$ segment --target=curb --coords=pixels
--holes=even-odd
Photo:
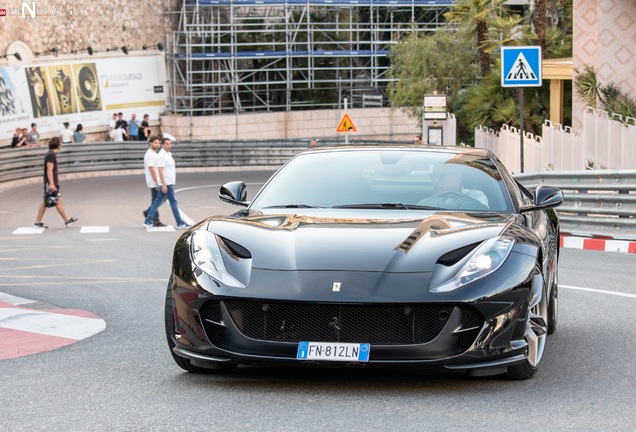
[[[611,252],[615,252],[628,253],[632,254],[636,253],[636,241],[616,240],[612,239],[592,238],[577,237],[573,236],[563,235],[560,238],[560,246],[563,248],[570,248],[588,250]]]
[[[80,310],[59,308],[52,305],[14,296],[0,292],[0,360],[26,356],[56,349],[72,344],[103,331],[106,327],[105,321],[99,317],[89,312]]]

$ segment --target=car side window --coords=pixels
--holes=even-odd
[[[513,177],[512,181],[513,187],[510,188],[510,192],[513,198],[518,204],[520,206],[530,205],[533,203],[532,194],[522,185],[515,179]]]

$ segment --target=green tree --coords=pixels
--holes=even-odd
[[[621,89],[613,82],[603,85],[598,82],[596,71],[593,66],[585,65],[582,71],[575,69],[574,87],[576,94],[591,107],[596,109],[600,102],[600,108],[606,111],[615,117],[636,117],[636,102],[623,93]]]
[[[388,93],[392,106],[402,107],[408,110],[411,115],[421,119],[424,95],[435,92],[446,93],[450,104],[461,89],[467,85],[476,81],[479,71],[476,64],[478,59],[472,38],[463,30],[442,29],[434,33],[425,34],[413,32],[407,36],[399,43],[394,45],[391,51],[391,66],[388,73],[388,77],[398,79],[388,85]]]
[[[573,0],[548,0],[547,13],[550,20],[550,27],[558,29],[564,33],[571,33],[572,19],[572,14]]]
[[[501,86],[500,60],[496,60],[495,65],[487,76],[483,78],[479,84],[468,87],[459,96],[455,106],[456,116],[460,120],[463,129],[472,130],[482,125],[499,130],[503,124],[507,124],[519,127],[520,123],[518,90],[514,88],[506,88]],[[544,83],[545,91],[538,91],[524,92],[524,129],[528,132],[535,132],[547,114],[545,95],[548,85]]]
[[[484,47],[488,45],[487,38],[490,23],[497,17],[501,17],[509,14],[509,10],[504,4],[506,0],[460,0],[455,2],[455,6],[448,12],[444,15],[447,21],[451,23],[457,23],[467,28],[476,35],[476,43],[479,54],[479,63],[482,76],[486,76],[490,70],[491,66],[491,59],[489,54]]]
[[[486,39],[482,44],[481,48],[488,53],[498,52],[501,46],[515,46],[532,45],[536,39],[536,35],[532,31],[530,26],[523,23],[523,17],[516,15],[510,15],[505,17],[496,17],[492,22],[489,28]]]
[[[538,36],[531,28],[532,20],[505,10],[501,2],[495,1],[469,0],[457,3],[452,13],[445,15],[460,24],[456,32],[445,31],[442,36],[420,37],[412,36],[396,44],[392,50],[392,64],[389,75],[399,81],[392,84],[389,95],[393,106],[408,106],[412,115],[421,116],[422,96],[432,90],[445,91],[445,83],[440,77],[453,77],[434,67],[452,58],[459,63],[451,65],[453,70],[474,70],[475,62],[483,59],[482,53],[488,54],[489,70],[478,79],[478,74],[456,78],[449,96],[449,101],[458,121],[458,139],[471,143],[474,129],[481,125],[497,129],[504,124],[519,126],[519,90],[515,88],[505,88],[501,86],[499,51],[501,46],[524,46],[537,45]],[[571,21],[571,9],[559,9],[567,0],[553,0],[548,3],[550,14],[556,10],[568,12],[565,17],[549,20],[545,33],[544,59],[570,57],[572,52]],[[525,131],[539,132],[544,119],[549,116],[549,84],[546,80],[541,88],[534,88],[524,92],[524,121]],[[487,22],[487,30],[484,35],[479,37],[479,46],[474,38],[476,27],[475,22]],[[455,38],[438,45],[436,38],[450,36]],[[566,101],[571,98],[571,91],[566,89]],[[566,103],[565,119],[571,116]],[[471,11],[481,19],[472,18]],[[471,53],[465,58],[461,58],[465,52]],[[558,2],[559,8],[552,7]]]

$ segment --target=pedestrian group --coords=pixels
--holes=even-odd
[[[176,178],[176,164],[171,152],[173,143],[172,137],[168,134],[164,136],[150,135],[151,130],[148,121],[149,116],[144,114],[143,121],[139,123],[134,113],[130,122],[123,120],[123,113],[113,114],[109,129],[109,138],[113,141],[123,141],[125,136],[127,139],[142,140],[147,139],[149,146],[144,157],[144,170],[147,187],[150,191],[151,199],[149,207],[143,211],[145,219],[144,226],[148,228],[167,227],[159,218],[159,208],[165,201],[169,202],[176,224],[176,229],[185,229],[191,226],[182,219],[179,210],[175,192]],[[48,143],[49,150],[44,157],[43,179],[44,187],[44,196],[37,213],[34,227],[40,229],[48,229],[42,220],[47,208],[55,207],[67,227],[72,226],[78,219],[67,215],[60,192],[57,155],[64,144],[85,142],[86,137],[80,123],[73,132],[68,122],[64,122],[64,127],[57,136],[52,137]],[[40,136],[37,130],[37,123],[33,122],[29,131],[25,128],[17,128],[10,147],[40,147]]]

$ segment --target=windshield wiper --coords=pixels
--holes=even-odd
[[[302,204],[281,204],[279,205],[275,205],[264,207],[265,208],[324,208],[324,207]]]
[[[350,204],[334,206],[331,208],[340,208],[363,209],[398,209],[409,210],[414,209],[421,210],[438,209],[437,207],[433,207],[423,206],[411,204],[406,205],[406,204],[398,202],[388,202],[384,203],[378,203],[356,204]]]

